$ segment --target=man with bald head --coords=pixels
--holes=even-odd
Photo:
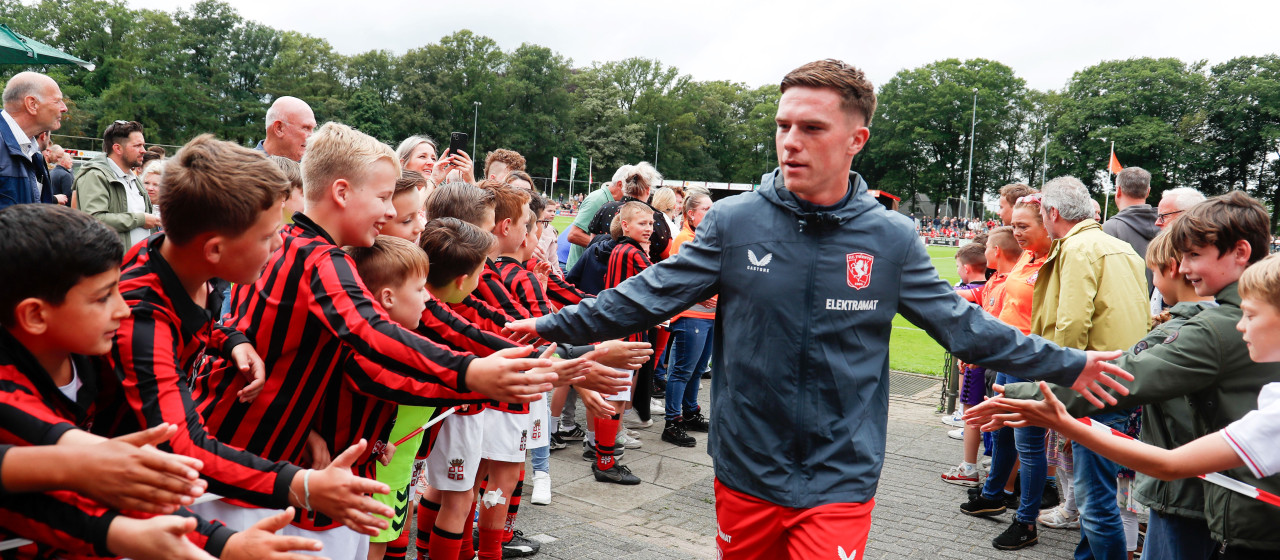
[[[36,72],[21,72],[9,80],[3,91],[3,124],[0,128],[5,150],[5,156],[0,158],[0,209],[17,204],[41,202],[52,203],[54,199],[48,186],[49,178],[45,160],[35,139],[40,133],[59,129],[62,114],[67,111],[59,86],[52,78]]]
[[[316,127],[316,121],[311,107],[305,102],[295,97],[284,96],[277,99],[266,112],[266,136],[255,148],[270,155],[276,155],[300,162],[306,147],[307,140]]]
[[[1155,225],[1161,229],[1166,229],[1180,217],[1182,213],[1199,203],[1206,200],[1205,195],[1195,189],[1188,187],[1179,187],[1164,191],[1156,211]],[[1150,309],[1153,316],[1158,315],[1167,307],[1158,290],[1152,290],[1150,302]]]

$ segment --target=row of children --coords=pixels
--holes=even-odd
[[[87,215],[55,205],[19,205],[0,212],[0,253],[7,258],[0,284],[0,475],[6,491],[0,504],[4,532],[34,540],[24,555],[127,556],[133,558],[289,558],[288,550],[320,552],[335,558],[381,557],[387,543],[401,539],[417,459],[425,460],[428,483],[419,512],[420,549],[439,559],[473,556],[470,526],[479,493],[479,557],[501,558],[503,541],[511,541],[527,448],[546,440],[546,393],[556,388],[551,406],[575,389],[596,421],[597,479],[639,483],[611,452],[622,408],[604,399],[629,389],[632,373],[653,353],[645,342],[611,341],[589,347],[531,347],[504,337],[503,324],[514,318],[536,317],[584,295],[550,281],[531,260],[540,199],[496,181],[437,187],[422,210],[421,176],[404,178],[390,148],[348,127],[329,122],[310,139],[301,166],[303,210],[281,231],[282,202],[291,195],[287,176],[259,153],[202,135],[166,164],[161,195],[163,230],[124,253],[114,233]],[[621,227],[636,244],[644,244],[647,215],[635,210],[621,213]],[[218,323],[223,281],[234,282],[229,313]],[[619,281],[645,264],[632,262],[612,280]],[[420,426],[449,414],[424,433]],[[207,491],[222,500],[196,500]]]

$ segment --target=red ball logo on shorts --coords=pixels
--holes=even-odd
[[[851,253],[846,255],[847,265],[847,282],[850,287],[860,290],[869,286],[870,282],[874,256],[866,253]]]

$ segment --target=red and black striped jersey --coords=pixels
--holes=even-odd
[[[23,537],[34,542],[6,553],[5,558],[58,558],[60,552],[89,557],[115,557],[107,548],[108,525],[120,514],[69,491],[57,491],[45,493],[23,493],[0,496],[0,541]]]
[[[97,431],[97,414],[101,409],[111,410],[120,399],[118,384],[106,366],[93,357],[71,355],[73,371],[81,384],[74,401],[66,396],[32,354],[6,330],[0,328],[0,444],[21,445],[55,444],[68,430],[80,429]],[[51,500],[34,500],[26,502],[6,502],[0,505],[0,527],[25,531],[18,536],[74,553],[71,549],[96,545],[93,526],[112,514],[103,506],[70,492],[45,493]],[[219,556],[226,539],[234,532],[218,523],[206,521],[184,509],[178,513],[198,519],[196,532],[186,535],[188,539],[215,556]]]
[[[524,307],[523,303],[512,295],[503,281],[494,261],[488,260],[482,270],[476,290],[472,292],[472,296],[500,310],[508,316],[517,319],[525,319],[534,317],[530,310]]]
[[[470,294],[460,302],[448,304],[454,312],[482,330],[493,333],[500,333],[507,323],[514,321],[515,319],[501,310],[477,298],[472,294]]]
[[[605,279],[605,287],[608,289],[616,287],[629,278],[639,274],[651,265],[649,257],[638,242],[628,237],[621,237],[611,253]],[[642,331],[628,336],[624,340],[631,341],[645,341],[645,333]]]
[[[449,350],[395,324],[375,303],[351,259],[321,228],[303,214],[295,214],[294,223],[285,228],[282,247],[272,255],[262,276],[254,284],[236,286],[232,309],[224,321],[247,336],[266,364],[265,386],[254,401],[242,404],[235,395],[246,383],[229,360],[218,358],[202,369],[194,388],[195,403],[210,430],[219,440],[275,460],[299,461],[307,434],[324,396],[332,395],[341,381],[343,350],[348,349],[382,367],[377,371],[353,372],[359,385],[376,398],[403,404],[428,406],[441,394],[468,393],[464,373],[475,356]]]
[[[487,356],[497,351],[518,346],[516,343],[498,334],[500,327],[492,328],[484,328],[476,324],[450,306],[432,296],[427,301],[417,332],[427,338],[456,350],[467,352],[480,356]]]
[[[578,304],[584,299],[593,298],[595,296],[579,289],[559,274],[549,274],[546,294],[549,301],[559,307]]]
[[[527,310],[536,318],[554,313],[538,278],[518,261],[512,258],[503,256],[492,263],[492,267],[509,293]]]
[[[201,460],[205,466],[200,475],[209,482],[208,491],[263,507],[282,509],[289,506],[289,490],[292,479],[300,469],[286,462],[269,461],[252,453],[225,445],[209,435],[193,404],[188,378],[199,360],[204,359],[206,348],[227,358],[234,345],[249,342],[245,336],[229,327],[218,325],[213,321],[221,304],[220,293],[209,288],[206,306],[198,305],[186,291],[181,280],[160,253],[165,234],[157,233],[144,242],[134,246],[125,257],[120,284],[121,293],[131,309],[117,331],[108,361],[121,387],[129,409],[112,436],[155,426],[165,422],[178,426],[177,435],[160,446],[166,450]]]

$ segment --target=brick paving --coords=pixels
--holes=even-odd
[[[623,462],[645,482],[628,487],[595,482],[578,446],[552,452],[553,502],[548,506],[535,506],[523,501],[517,525],[527,536],[544,543],[536,558],[617,560],[715,558],[715,521],[712,462],[706,451],[705,434],[697,434],[698,446],[683,449],[660,441],[661,420],[641,431],[644,448],[627,450]],[[935,411],[939,389],[936,385],[913,396],[892,396],[886,455],[868,547],[862,558],[950,560],[984,559],[1019,560],[1071,558],[1078,533],[1041,528],[1040,544],[1020,551],[997,551],[989,542],[1012,522],[1009,512],[991,519],[964,516],[957,507],[966,497],[964,488],[940,482],[939,473],[959,461],[960,443],[947,437]],[[703,381],[703,402],[709,390],[709,381]]]

